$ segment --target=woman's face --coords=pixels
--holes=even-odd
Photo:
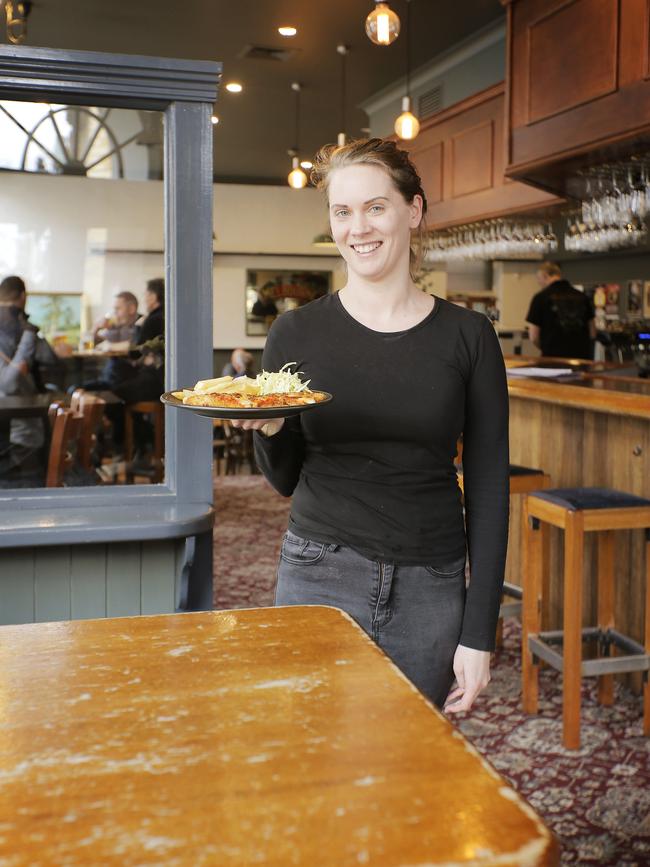
[[[408,272],[411,230],[419,225],[422,214],[422,199],[417,194],[411,204],[406,202],[384,169],[374,165],[354,165],[334,170],[330,176],[328,189],[330,221],[332,236],[348,266],[349,271],[368,281],[378,281],[395,274]]]

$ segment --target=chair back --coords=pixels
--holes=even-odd
[[[71,409],[83,418],[77,449],[77,458],[81,466],[86,470],[92,471],[92,451],[96,438],[97,430],[101,423],[103,418],[106,401],[94,394],[83,389],[77,389],[72,393],[71,404]]]
[[[51,438],[46,480],[46,487],[62,487],[64,483],[64,475],[66,470],[72,466],[76,450],[76,446],[83,422],[83,416],[57,402],[51,405],[48,414],[51,424]]]

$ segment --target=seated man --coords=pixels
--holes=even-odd
[[[94,324],[93,333],[95,344],[108,343],[135,345],[137,332],[136,328],[138,301],[134,294],[125,290],[115,295],[112,316],[106,316]],[[135,375],[135,369],[125,353],[125,357],[111,357],[107,359],[101,372],[99,378],[82,383],[80,387],[92,391],[110,390],[130,379]]]
[[[252,355],[242,348],[237,348],[232,351],[230,362],[225,364],[222,370],[222,375],[237,378],[243,376],[252,376],[254,369],[254,360]]]
[[[164,337],[164,280],[160,278],[153,278],[147,282],[145,292],[144,303],[147,314],[138,321],[137,326],[136,343],[140,345],[152,340],[157,337]]]

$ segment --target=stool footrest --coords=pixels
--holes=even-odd
[[[596,628],[582,629],[583,640],[604,639],[630,653],[625,656],[607,656],[595,659],[581,661],[581,676],[595,676],[636,671],[650,671],[650,656],[642,645],[627,636],[614,630],[603,631]],[[558,631],[528,635],[528,647],[534,658],[543,660],[558,671],[563,672],[564,662],[562,653],[553,649],[551,644],[561,644],[563,633]]]
[[[522,603],[518,601],[514,601],[516,602],[504,603],[500,606],[499,613],[499,617],[503,618],[506,617],[520,617],[522,610]]]
[[[504,582],[503,587],[503,595],[506,596],[521,600],[523,597],[523,589],[522,587],[508,582]]]

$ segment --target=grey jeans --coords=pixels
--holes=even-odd
[[[441,708],[453,683],[453,658],[460,636],[465,599],[465,556],[450,563],[416,566],[403,566],[388,562],[369,560],[350,548],[308,540],[287,532],[282,543],[275,600],[275,605],[331,605],[346,611],[382,649],[419,690]]]

